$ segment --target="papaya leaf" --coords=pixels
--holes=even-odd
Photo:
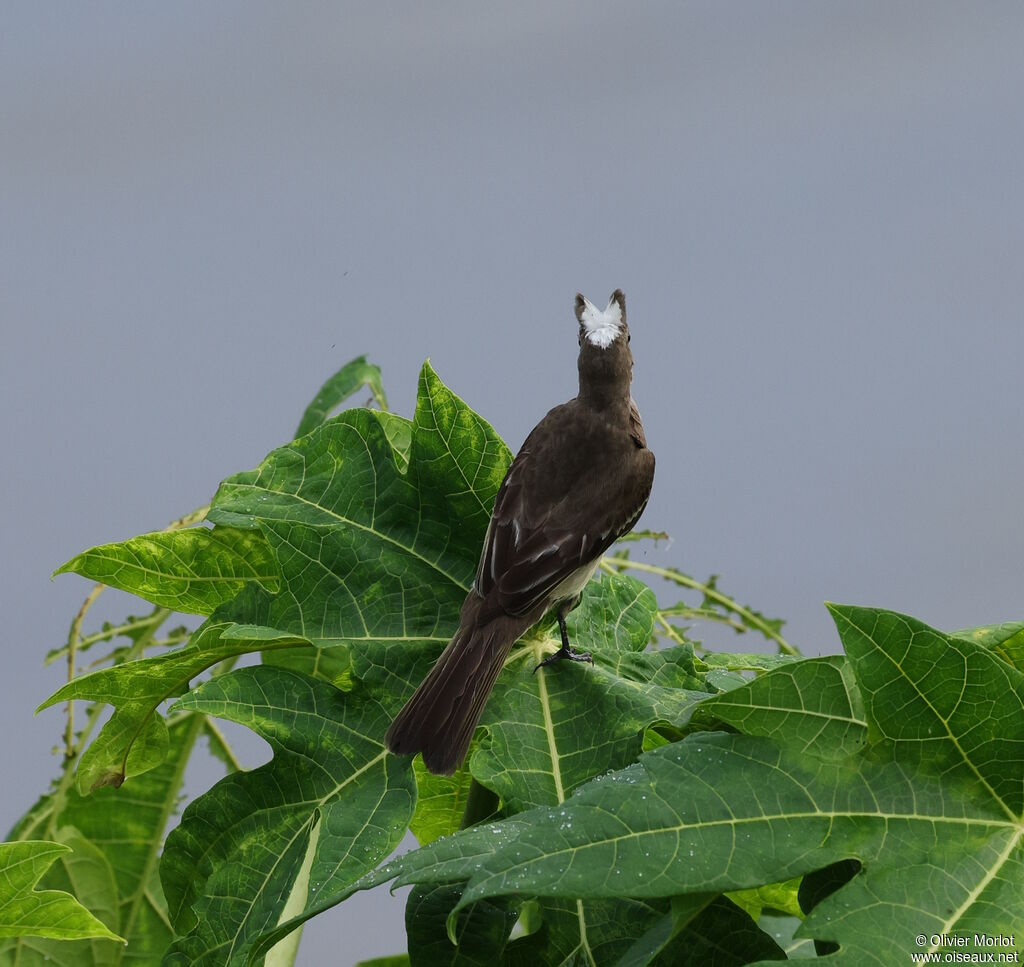
[[[677,967],[681,964],[698,964],[702,967],[737,967],[755,962],[786,960],[786,954],[778,944],[754,922],[750,915],[726,897],[721,896],[713,899],[696,913],[674,901],[670,915],[673,920],[674,933],[651,962],[654,967]]]
[[[793,715],[796,743],[761,736],[701,732],[643,755],[635,765],[588,783],[558,809],[537,809],[486,827],[494,847],[490,855],[473,854],[478,830],[457,833],[391,863],[366,881],[397,874],[400,882],[464,881],[460,905],[515,894],[593,899],[624,895],[654,897],[748,889],[816,870],[841,860],[858,860],[861,872],[814,907],[796,935],[839,945],[832,959],[845,965],[878,962],[878,950],[917,950],[916,936],[983,933],[1017,937],[1024,918],[1024,824],[1021,817],[1024,770],[1024,677],[978,644],[936,631],[914,619],[884,610],[831,606],[862,700],[871,744],[847,757],[819,756],[805,742],[806,720]],[[803,712],[801,692],[785,687],[771,696]],[[836,717],[849,712],[844,696],[833,690]]]
[[[721,695],[704,701],[694,715],[695,720],[704,723],[723,722],[746,734],[774,737],[779,741],[796,744],[800,750],[823,755],[844,756],[858,751],[866,742],[867,728],[862,702],[849,661],[844,656],[831,656],[787,663]]]
[[[799,899],[799,893],[805,878],[796,877],[781,883],[768,884],[751,890],[737,891],[728,894],[728,898],[756,920],[766,911],[803,918],[803,912]]]
[[[21,842],[0,843],[0,938],[12,938],[26,935],[63,940],[70,940],[97,937],[123,941],[67,892],[56,890],[35,890],[35,885],[58,859],[71,851],[69,846],[54,842],[26,840]]]
[[[410,822],[410,829],[422,845],[460,829],[469,797],[472,778],[469,768],[465,765],[450,776],[439,776],[428,772],[419,756],[412,760],[418,793],[415,812]]]
[[[249,628],[225,623],[203,625],[185,648],[153,657],[127,662],[73,679],[46,700],[38,710],[73,699],[80,699],[114,705],[114,713],[82,756],[77,771],[78,789],[83,794],[106,785],[119,786],[127,777],[139,775],[159,765],[165,758],[168,746],[166,724],[157,709],[162,702],[185,691],[192,678],[222,660],[257,650],[296,647],[308,643],[301,637],[276,633],[266,628]]]
[[[396,451],[378,414],[366,410],[345,412],[268,456],[256,470],[236,475],[222,483],[208,516],[220,526],[260,529],[276,555],[282,585],[277,594],[252,586],[216,611],[212,618],[301,636],[343,664],[345,708],[382,708],[366,738],[380,743],[389,720],[414,689],[455,630],[462,601],[472,581],[493,501],[511,455],[493,429],[444,386],[428,364],[424,366],[405,461]],[[629,762],[640,749],[645,728],[657,719],[682,723],[695,703],[706,696],[688,644],[648,654],[656,605],[650,591],[629,576],[607,575],[589,585],[569,624],[575,641],[595,653],[594,668],[532,668],[557,646],[549,628],[537,627],[512,654],[492,696],[470,772],[484,786],[501,795],[507,809],[560,802],[576,786],[603,771]],[[309,916],[351,892],[349,875],[325,879],[297,916],[282,920],[284,904],[296,888],[302,862],[322,849],[310,846],[321,800],[310,797],[284,760],[277,770],[247,778],[246,802],[274,795],[306,804],[302,817],[285,808],[265,813],[258,835],[288,848],[275,865],[275,896],[253,869],[247,831],[235,837],[233,812],[218,798],[196,801],[194,826],[217,838],[220,875],[230,880],[233,901],[187,857],[186,841],[175,834],[168,841],[165,884],[175,897],[175,919],[188,934],[177,947],[181,957],[205,957],[220,941],[210,933],[213,922],[231,938],[232,958],[255,958]],[[454,816],[460,789],[436,792],[436,805]],[[319,663],[313,653],[300,650],[276,663]],[[221,705],[229,717],[247,722],[239,703]],[[517,755],[502,760],[501,745],[516,746]],[[576,945],[586,923],[573,917]],[[179,864],[185,871],[172,889],[169,885]],[[257,716],[251,723],[264,732],[270,727]],[[200,687],[199,696],[211,694],[212,684]]]
[[[674,941],[678,935],[716,899],[713,894],[685,894],[674,898],[670,901],[669,910],[651,923],[644,932],[640,934],[617,962],[615,967],[648,967],[648,965],[661,962],[661,955]],[[682,956],[681,961],[685,963],[690,959]]]
[[[509,967],[535,967],[539,964],[615,964],[632,946],[637,932],[644,932],[662,917],[668,909],[668,901],[626,898],[610,900],[568,900],[555,898],[543,900],[538,906],[541,926],[529,935],[509,943],[503,964]]]
[[[459,967],[487,967],[498,962],[506,967],[534,967],[538,964],[614,964],[633,946],[636,933],[651,927],[669,912],[668,901],[609,900],[587,901],[546,900],[530,903],[531,922],[526,935],[512,938],[511,930],[524,903],[519,898],[500,898],[475,902],[452,913],[461,898],[461,887],[449,883],[435,886],[414,888],[407,901],[406,918],[411,967],[433,967],[444,963]]]
[[[588,584],[581,607],[569,617],[570,638],[593,654],[594,666],[565,662],[553,667],[533,669],[559,645],[553,636],[542,633],[527,637],[514,651],[497,683],[483,720],[490,738],[470,760],[473,776],[500,796],[506,808],[513,811],[563,802],[577,786],[599,774],[629,764],[640,752],[645,728],[659,719],[682,725],[691,709],[707,695],[696,675],[691,647],[684,645],[649,653],[642,650],[649,640],[656,606],[652,591],[630,578],[606,573]]]
[[[122,542],[96,546],[79,554],[57,569],[54,574],[74,572],[94,581],[135,594],[159,606],[182,612],[209,615],[222,603],[235,597],[247,583],[255,583],[269,590],[275,590],[279,584],[274,557],[261,534],[227,527],[194,527],[141,535]]]
[[[412,440],[413,421],[389,411],[373,411],[374,415],[381,426],[393,450],[396,463],[403,472],[407,470]]]
[[[91,913],[115,934],[119,924],[118,893],[112,869],[104,853],[72,827],[65,827],[54,833],[53,840],[69,848],[70,852],[62,854],[39,881],[40,887],[64,892],[87,900]],[[51,964],[79,967],[85,963],[99,967],[116,967],[126,946],[114,940],[97,939],[79,940],[51,939],[24,935],[0,941],[0,965],[16,964],[20,967]]]
[[[107,926],[124,937],[128,945],[109,940],[60,941],[21,937],[0,943],[0,966],[117,967],[128,963],[157,963],[173,937],[158,876],[158,863],[165,829],[177,806],[186,765],[206,722],[202,715],[177,716],[169,725],[169,755],[160,766],[120,789],[105,788],[85,797],[70,789],[44,796],[13,830],[10,837],[21,839],[49,835],[74,847],[74,854],[64,854],[40,882],[45,887],[67,890],[85,898]],[[113,914],[109,913],[112,888]]]
[[[759,674],[800,661],[801,657],[783,653],[741,653],[709,652],[702,655],[700,660],[710,669],[718,669],[730,671],[754,672]]]
[[[410,967],[433,967],[444,963],[453,967],[493,967],[501,958],[516,920],[519,903],[500,900],[496,902],[484,901],[460,912],[449,930],[448,917],[462,893],[458,886],[444,884],[425,888],[413,888],[406,902],[405,919]]]
[[[868,739],[896,761],[923,764],[940,773],[981,785],[981,799],[1000,807],[1007,818],[1019,820],[1024,809],[1024,674],[995,657],[988,648],[936,630],[913,618],[890,611],[829,605],[862,694],[868,725]]]
[[[220,486],[208,516],[214,523],[262,529],[280,556],[314,549],[318,535],[347,538],[324,550],[335,569],[335,585],[358,580],[363,569],[380,579],[382,572],[390,577],[388,587],[420,594],[409,605],[425,602],[432,591],[442,592],[441,607],[428,608],[428,615],[453,607],[455,616],[472,579],[495,495],[512,456],[492,428],[446,388],[427,363],[421,373],[407,470],[404,474],[378,414],[365,410],[349,410],[285,447],[271,453],[257,470],[232,476]],[[383,592],[362,609],[367,626],[394,613],[394,603]]]
[[[784,952],[773,939],[760,929],[748,913],[724,896],[690,894],[672,898],[670,910],[648,928],[616,963],[615,967],[678,967],[682,965],[698,965],[710,967],[737,967],[756,961],[785,960]]]
[[[210,680],[180,699],[177,707],[202,711],[245,725],[267,740],[275,758],[254,771],[229,775],[187,808],[179,825],[168,837],[160,872],[172,920],[180,936],[164,959],[165,965],[205,965],[246,962],[254,943],[277,926],[286,907],[300,922],[319,910],[321,894],[352,882],[390,853],[400,842],[412,812],[416,791],[409,760],[388,755],[381,740],[389,719],[389,711],[372,697],[341,692],[332,685],[286,669],[259,666],[240,669]]]
[[[1024,622],[1008,622],[1003,624],[979,627],[956,632],[955,636],[969,640],[989,648],[999,657],[1019,671],[1024,671]]]
[[[369,387],[374,398],[384,411],[388,407],[379,367],[368,362],[365,355],[351,360],[329,378],[324,384],[306,409],[295,433],[296,438],[306,434],[325,421],[331,412],[345,400],[364,386]]]

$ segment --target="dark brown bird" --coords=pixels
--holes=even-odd
[[[564,617],[577,605],[605,549],[632,529],[646,505],[653,482],[655,457],[648,449],[638,410],[630,392],[633,365],[623,292],[616,289],[603,313],[578,293],[574,307],[579,324],[579,394],[551,410],[531,432],[511,464],[498,492],[473,585],[462,606],[459,628],[438,661],[393,722],[385,738],[390,751],[401,755],[421,752],[427,769],[437,774],[451,774],[461,764],[497,676],[516,639],[554,608],[561,633],[561,648],[537,667],[562,659],[592,662],[591,655],[571,651]]]

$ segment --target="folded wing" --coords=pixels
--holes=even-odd
[[[616,472],[607,473],[608,462],[580,458],[580,454],[550,452],[564,436],[549,432],[531,434],[510,467],[497,498],[479,562],[475,585],[477,592],[495,609],[514,616],[524,615],[545,602],[549,605],[559,598],[559,587],[582,570],[587,570],[621,536],[629,531],[642,513],[650,493],[654,469],[654,456],[633,438],[623,434],[623,454],[608,453]]]

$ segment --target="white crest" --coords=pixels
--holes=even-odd
[[[607,348],[620,333],[622,326],[622,310],[618,301],[613,298],[609,301],[607,307],[602,311],[584,297],[583,302],[583,308],[579,315],[579,320],[586,333],[586,338],[591,344],[600,348]]]

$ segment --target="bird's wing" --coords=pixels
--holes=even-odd
[[[546,452],[551,447],[530,437],[513,462],[498,493],[479,562],[475,586],[480,595],[491,598],[505,614],[522,616],[552,596],[561,583],[596,560],[614,541],[631,529],[646,505],[653,478],[653,455],[644,451],[650,460],[627,461],[609,475],[607,463],[575,459],[570,455]]]

